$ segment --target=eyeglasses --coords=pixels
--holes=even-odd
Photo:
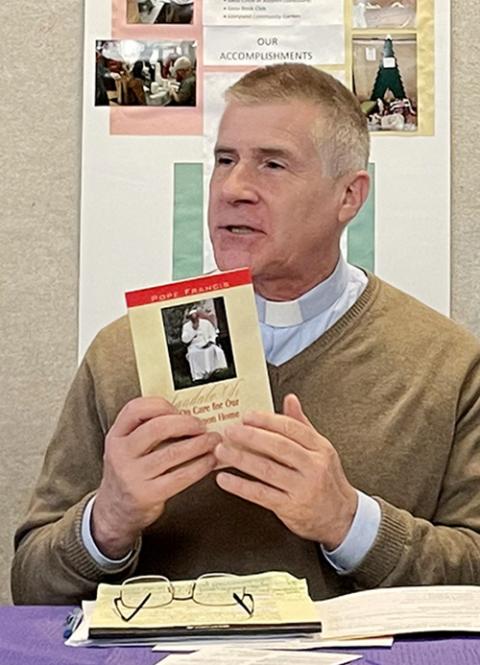
[[[121,587],[119,596],[113,599],[115,609],[123,621],[127,622],[134,618],[142,609],[150,609],[166,607],[175,601],[186,601],[190,600],[199,605],[215,607],[233,607],[238,606],[246,612],[246,619],[252,618],[254,611],[254,599],[252,594],[247,593],[240,577],[233,575],[221,573],[210,573],[201,576],[191,583],[190,589],[183,595],[177,595],[174,583],[164,576],[142,576],[130,578],[124,581]],[[124,612],[126,608],[131,612]]]

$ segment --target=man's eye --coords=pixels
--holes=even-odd
[[[229,157],[225,156],[217,156],[216,160],[216,164],[219,165],[229,165],[233,163],[233,159]]]
[[[265,164],[269,169],[278,170],[284,169],[284,165],[276,161],[268,160]]]

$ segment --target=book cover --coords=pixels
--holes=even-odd
[[[126,298],[142,394],[146,396],[162,396],[176,406],[180,412],[193,415],[204,420],[209,430],[220,431],[228,424],[240,421],[242,413],[249,410],[273,411],[273,406],[260,333],[250,272],[246,269],[223,272],[126,293]]]

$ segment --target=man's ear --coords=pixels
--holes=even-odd
[[[366,200],[368,196],[370,183],[370,178],[367,172],[363,170],[348,174],[342,178],[343,182],[343,196],[339,213],[339,221],[342,225],[346,225],[355,217]]]

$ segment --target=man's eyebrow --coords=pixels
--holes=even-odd
[[[217,144],[214,148],[214,155],[217,155],[221,153],[232,153],[236,154],[237,150],[233,148],[226,146]]]
[[[292,158],[293,154],[291,151],[285,148],[281,148],[272,146],[268,146],[264,147],[259,147],[252,150],[253,154],[260,157],[275,157]],[[214,155],[217,155],[221,153],[238,154],[237,149],[230,147],[222,145],[216,145],[214,149]]]

